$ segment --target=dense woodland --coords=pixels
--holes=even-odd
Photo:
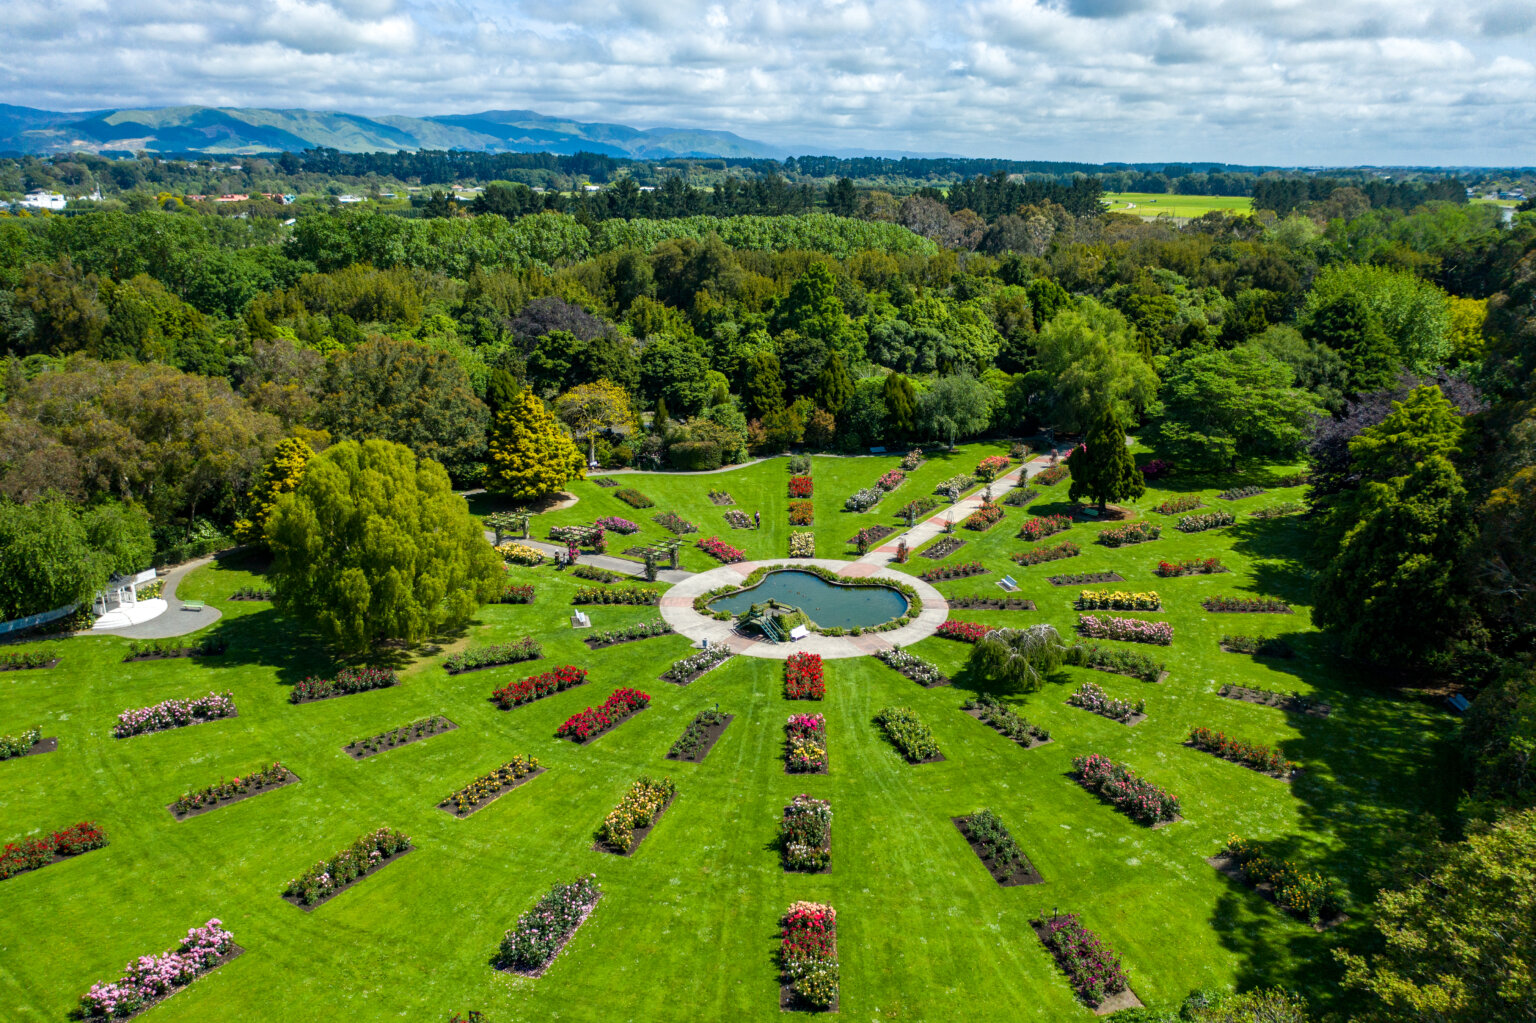
[[[83,216],[0,218],[0,345],[7,353],[0,432],[0,612],[9,619],[78,600],[108,575],[258,537],[275,495],[312,452],[342,440],[389,439],[443,465],[458,487],[488,486],[531,501],[558,488],[585,463],[703,469],[792,448],[848,451],[1053,430],[1058,439],[1139,437],[1178,473],[1217,479],[1255,460],[1308,460],[1316,617],[1366,685],[1455,687],[1475,698],[1461,736],[1469,773],[1462,815],[1421,839],[1391,888],[1517,840],[1514,856],[1529,866],[1536,849],[1487,824],[1536,801],[1536,218],[1462,203],[1461,184],[1358,187],[1341,182],[1251,185],[1273,204],[1253,216],[1208,215],[1183,226],[1097,213],[1099,181],[1015,181],[1000,173],[905,197],[834,185],[824,193],[772,177],[699,193],[675,186],[554,202],[516,183],[489,190],[475,206],[412,219],[369,211],[316,212],[287,227],[276,210],[236,218],[130,205]],[[1350,982],[1379,1000],[1378,1019],[1476,1019],[1401,1010],[1407,996],[1458,970],[1474,986],[1522,983],[1530,1006],[1530,933],[1518,948],[1463,934],[1473,954],[1361,948]],[[1470,868],[1464,890],[1391,907],[1403,927],[1429,929],[1491,895]],[[1115,481],[1076,472],[1092,500],[1123,500]],[[151,196],[162,182],[130,181]]]

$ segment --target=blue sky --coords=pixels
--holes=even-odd
[[[691,0],[424,0],[279,0],[258,4],[205,0],[8,0],[5,15],[12,44],[0,58],[0,101],[59,110],[192,104],[293,107],[417,115],[510,108],[635,125],[720,128],[779,145],[903,150],[1088,161],[1190,159],[1283,164],[1536,164],[1536,0],[955,0],[695,2]]]

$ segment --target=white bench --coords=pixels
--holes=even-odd
[[[1008,592],[1015,592],[1018,588],[1018,584],[1010,575],[1006,575],[996,584]]]
[[[799,625],[791,629],[790,634],[791,641],[797,641],[809,635],[809,630],[807,626],[803,625]]]
[[[575,629],[591,628],[591,623],[589,616],[584,612],[577,610],[571,616],[571,627]]]

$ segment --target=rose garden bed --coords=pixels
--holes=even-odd
[[[676,796],[676,786],[669,777],[659,781],[643,776],[634,782],[615,808],[607,816],[598,830],[593,850],[625,856],[632,856],[646,837],[650,834]]]
[[[1004,823],[989,809],[984,808],[969,815],[951,818],[952,822],[966,840],[973,852],[1000,886],[1007,887],[1042,883],[1044,879],[1014,839]]]
[[[791,905],[781,920],[782,936],[779,957],[781,971],[780,1010],[826,1011],[837,1012],[839,1005],[839,977],[835,911],[830,906],[806,902],[798,902]]]
[[[967,596],[950,598],[947,602],[952,610],[974,609],[1003,610],[1036,610],[1036,603],[1030,599],[1013,597]]]
[[[583,642],[592,650],[674,633],[672,626],[663,619],[657,619],[652,621],[635,623],[595,633],[583,638]]]
[[[1031,926],[1066,976],[1078,998],[1098,1015],[1107,1015],[1124,1009],[1143,1007],[1129,986],[1129,982],[1118,957],[1097,935],[1083,927],[1074,913],[1031,920]]]
[[[222,694],[211,692],[206,696],[188,700],[168,700],[149,707],[125,710],[119,716],[113,732],[115,738],[125,738],[235,717],[238,713],[230,691]]]
[[[819,714],[795,714],[789,716],[785,728],[786,734],[784,756],[786,774],[828,774],[829,764],[824,717]]]
[[[949,685],[951,680],[932,664],[904,650],[893,648],[877,651],[872,655],[880,661],[910,679],[927,688]]]
[[[1127,726],[1134,726],[1147,719],[1144,699],[1135,703],[1110,697],[1097,683],[1088,682],[1083,684],[1069,696],[1066,702],[1070,705],[1105,717]]]
[[[28,651],[8,652],[0,654],[0,671],[35,670],[46,670],[57,666],[61,662],[58,654],[50,649]]]
[[[910,707],[886,707],[876,713],[875,720],[883,729],[888,739],[900,754],[911,764],[923,764],[944,761],[944,757],[930,729]]]
[[[660,680],[681,686],[685,686],[722,664],[734,654],[727,648],[720,645],[706,649],[675,662],[660,676]]]
[[[58,737],[43,737],[40,728],[35,727],[26,730],[17,736],[6,735],[0,737],[0,761],[55,752],[58,748]]]
[[[919,556],[934,560],[940,560],[948,556],[965,545],[966,541],[952,536],[945,535],[934,539],[917,552]]]
[[[1002,734],[1027,750],[1052,742],[1049,731],[1034,724],[989,694],[983,693],[963,703],[962,708],[965,713]]]
[[[331,858],[318,862],[299,877],[290,881],[283,893],[283,899],[307,912],[311,912],[405,855],[415,848],[408,836],[392,828],[384,827],[360,838]]]
[[[437,808],[463,819],[479,811],[512,790],[532,780],[545,770],[534,757],[519,755],[486,775],[480,776],[467,785],[451,794],[438,804]]]
[[[192,645],[180,645],[174,640],[154,640],[131,643],[128,654],[122,659],[126,663],[155,660],[221,655],[227,648],[227,643],[222,640],[209,639]]]
[[[702,763],[733,719],[733,715],[722,713],[716,708],[699,712],[666,754],[667,759],[696,763]]]
[[[1293,608],[1285,602],[1271,598],[1260,598],[1213,596],[1202,601],[1202,608],[1213,613],[1259,613],[1290,614],[1294,613]]]
[[[507,931],[493,959],[493,965],[499,970],[531,978],[541,977],[596,907],[603,891],[591,875],[568,884],[556,884],[527,912],[520,917],[515,927]]]
[[[1157,828],[1182,819],[1179,814],[1180,806],[1178,798],[1141,777],[1126,767],[1098,753],[1073,758],[1073,776],[1082,786],[1116,809],[1142,824]]]
[[[201,815],[237,802],[296,783],[301,780],[278,761],[270,766],[220,781],[195,792],[187,792],[165,808],[178,821]]]
[[[1286,759],[1277,751],[1261,745],[1231,738],[1220,732],[1199,725],[1191,729],[1184,745],[1280,780],[1290,781],[1299,769],[1295,763]]]
[[[293,704],[303,704],[355,694],[361,692],[392,687],[399,683],[398,675],[393,670],[369,668],[355,669],[348,668],[340,671],[334,679],[325,679],[317,677],[306,678],[295,684],[289,695],[289,702]]]
[[[1023,552],[1011,555],[1011,559],[1022,567],[1026,567],[1078,556],[1081,552],[1080,546],[1069,540],[1055,545],[1036,547]]]
[[[1221,853],[1205,861],[1226,876],[1251,888],[1264,898],[1292,915],[1309,922],[1315,931],[1322,932],[1348,920],[1343,910],[1341,891],[1332,880],[1318,873],[1302,869],[1289,860],[1271,856],[1259,845],[1232,834]]]
[[[421,719],[414,722],[368,738],[355,740],[342,749],[355,760],[363,760],[402,746],[412,744],[458,728],[455,723],[440,715]]]
[[[588,679],[587,669],[566,665],[555,669],[515,681],[493,691],[490,698],[502,710],[529,703],[586,683]]]
[[[212,918],[202,927],[189,929],[186,939],[175,948],[159,955],[142,956],[130,961],[123,976],[112,981],[94,984],[80,999],[79,1013],[85,1019],[108,1018],[123,1021],[134,1018],[214,970],[243,954],[246,950],[234,943],[232,934],[223,928],[220,919]]]
[[[1286,694],[1257,688],[1246,687],[1229,684],[1223,684],[1218,690],[1218,695],[1226,698],[1269,706],[1293,712],[1319,717],[1328,717],[1331,712],[1331,707],[1328,703],[1315,702],[1299,693]]]
[[[1117,572],[1109,571],[1068,575],[1048,576],[1047,581],[1054,587],[1081,586],[1079,585],[1113,582],[1121,582],[1126,581]]]
[[[557,738],[568,739],[579,745],[587,745],[647,708],[650,701],[649,695],[627,686],[616,690],[597,708],[589,707],[567,719],[556,731]]]
[[[43,837],[8,843],[0,850],[0,880],[5,880],[27,872],[41,868],[104,846],[108,843],[104,832],[95,822],[83,821]]]
[[[784,809],[779,826],[778,843],[784,872],[826,874],[831,871],[830,838],[832,811],[829,801],[814,798],[807,794],[799,794]]]

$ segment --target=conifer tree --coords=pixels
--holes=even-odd
[[[910,436],[916,428],[917,402],[915,388],[905,376],[893,372],[886,377],[882,393],[884,398],[888,417],[893,432],[900,437]]]
[[[507,494],[518,500],[534,500],[559,491],[568,481],[585,476],[584,460],[579,450],[538,396],[525,390],[507,407],[497,414],[491,439],[488,489]]]
[[[1133,500],[1145,493],[1145,481],[1127,448],[1124,430],[1112,407],[1105,407],[1087,436],[1085,445],[1076,449],[1068,459],[1072,480],[1069,495],[1073,501],[1086,497],[1096,500],[1101,514],[1109,501]]]
[[[814,398],[816,405],[835,416],[841,411],[853,394],[853,385],[840,354],[833,352],[826,360],[818,377]]]

